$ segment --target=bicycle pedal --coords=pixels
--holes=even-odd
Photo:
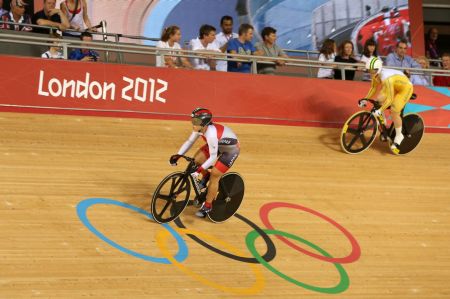
[[[206,194],[207,194],[206,192],[202,192],[199,196],[194,199],[193,204],[196,207],[200,207],[206,200]]]

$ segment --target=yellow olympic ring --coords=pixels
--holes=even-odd
[[[257,264],[249,264],[255,276],[256,280],[252,286],[245,288],[230,287],[219,284],[208,279],[196,273],[184,265],[180,263],[174,258],[167,245],[167,240],[171,233],[165,230],[160,230],[156,236],[156,242],[163,255],[175,266],[183,272],[194,279],[206,285],[222,291],[239,295],[252,295],[257,294],[265,287],[265,278]],[[234,254],[242,255],[243,253],[238,249],[226,242],[208,234],[192,229],[188,229],[174,228],[178,233],[187,234],[194,234],[205,239],[222,246]]]

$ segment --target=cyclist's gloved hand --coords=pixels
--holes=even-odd
[[[172,155],[169,160],[169,164],[172,166],[176,166],[177,164],[177,162],[181,156],[182,155],[175,154],[177,155]]]
[[[374,116],[379,117],[382,115],[382,111],[379,109],[378,109],[374,111],[373,114]]]
[[[365,99],[360,99],[358,102],[358,106],[362,108],[367,106],[368,101],[366,100],[368,99],[363,98]]]

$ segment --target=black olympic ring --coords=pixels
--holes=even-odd
[[[254,223],[245,217],[237,213],[233,215],[247,224],[260,234],[259,235],[264,239],[267,247],[266,253],[262,257],[266,262],[270,262],[275,258],[276,254],[276,248],[270,237],[259,227]],[[259,264],[260,262],[255,258],[238,256],[221,250],[211,245],[192,234],[187,234],[191,239],[206,248],[225,257],[238,261],[248,263],[252,263]],[[179,217],[173,221],[179,228],[186,228]]]

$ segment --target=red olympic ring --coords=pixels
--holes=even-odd
[[[281,236],[275,236],[280,240],[292,248],[301,252],[307,255],[320,260],[332,263],[351,263],[359,259],[361,253],[361,249],[358,243],[351,233],[335,221],[328,217],[316,211],[306,207],[300,205],[288,203],[278,202],[273,202],[263,205],[260,209],[260,217],[263,223],[268,229],[275,230],[269,220],[268,215],[273,209],[278,208],[290,208],[304,211],[319,217],[323,219],[331,224],[341,231],[347,238],[350,242],[352,247],[352,251],[348,256],[344,257],[328,257],[317,254],[309,251],[300,247],[293,243],[289,240]]]

